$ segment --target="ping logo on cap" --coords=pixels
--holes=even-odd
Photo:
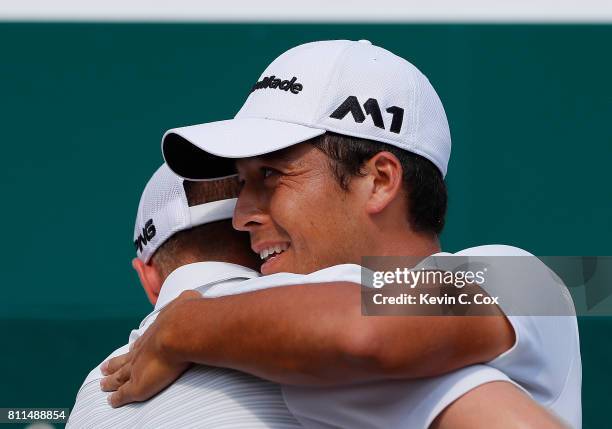
[[[253,92],[256,90],[268,88],[277,89],[285,91],[289,91],[294,94],[298,94],[303,89],[303,85],[297,82],[297,79],[294,75],[291,80],[282,80],[274,75],[270,75],[272,76],[265,77],[260,81],[259,81],[252,87],[251,92]]]
[[[381,111],[377,100],[373,98],[369,98],[363,105],[364,111],[361,106],[356,96],[349,96],[329,117],[341,120],[350,112],[357,123],[364,123],[367,114],[371,116],[375,126],[385,130],[385,126]],[[391,125],[389,131],[399,134],[403,123],[404,109],[397,106],[391,106],[385,110],[392,115]]]
[[[142,229],[142,233],[138,235],[137,239],[134,242],[135,247],[138,251],[142,252],[144,246],[145,246],[155,237],[156,233],[156,229],[151,218],[145,224],[144,228]]]

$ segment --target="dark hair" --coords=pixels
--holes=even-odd
[[[164,278],[177,268],[188,263],[199,261],[223,261],[258,268],[258,262],[255,254],[249,250],[249,234],[232,229],[232,219],[228,219],[202,225],[175,233],[162,244],[152,256],[152,260]],[[201,182],[197,182],[185,180],[183,186],[190,206],[231,198],[238,197],[239,183],[236,176],[226,178]]]
[[[234,198],[238,196],[240,186],[236,175],[223,178],[205,181],[196,181],[184,180],[183,185],[189,206],[193,206],[225,199]]]
[[[332,170],[342,189],[348,190],[351,177],[364,175],[362,168],[366,162],[379,152],[388,151],[400,160],[403,171],[403,185],[407,195],[407,201],[409,209],[408,220],[414,231],[438,235],[443,230],[447,205],[447,188],[441,173],[437,167],[429,160],[421,156],[384,143],[327,132],[321,136],[310,141],[313,146],[323,152],[330,158]]]

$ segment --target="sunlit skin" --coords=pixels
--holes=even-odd
[[[366,318],[360,315],[359,289],[341,282],[327,285],[272,289],[210,300],[184,294],[161,313],[156,321],[136,343],[130,353],[110,360],[102,369],[107,376],[103,382],[103,390],[115,391],[108,400],[115,407],[131,402],[146,400],[174,381],[192,362],[241,370],[280,383],[325,385],[344,382],[348,379],[361,381],[432,376],[478,362],[486,362],[509,348],[514,343],[513,332],[505,318],[387,317]],[[252,250],[257,253],[266,248],[281,246],[288,248],[284,252],[267,260],[260,269],[264,275],[282,272],[307,273],[342,263],[361,263],[362,256],[373,255],[427,256],[440,251],[437,237],[413,231],[407,218],[409,209],[401,181],[403,169],[396,157],[386,151],[378,153],[363,165],[363,175],[351,178],[348,190],[342,189],[334,175],[326,155],[307,142],[272,154],[237,161],[241,189],[233,220],[235,229],[249,232]],[[437,421],[439,429],[455,428],[464,417],[461,408],[454,406],[453,411]],[[493,401],[505,391],[517,388],[502,382],[500,395],[486,385],[479,389]],[[530,400],[531,411],[520,410],[525,417],[542,410]],[[508,427],[538,427],[511,424],[514,420],[509,412]],[[439,353],[442,342],[454,353]],[[412,341],[404,341],[407,332],[416,333]],[[214,330],[196,328],[202,326],[215,326]]]
[[[237,166],[242,187],[234,215],[234,225],[235,229],[250,232],[252,250],[257,253],[263,249],[277,245],[289,246],[286,251],[269,259],[262,265],[261,270],[264,275],[280,272],[308,273],[327,267],[344,263],[360,264],[362,256],[394,254],[389,247],[402,236],[406,239],[401,252],[395,254],[417,254],[424,256],[439,250],[435,239],[421,237],[417,241],[409,226],[401,186],[378,183],[376,175],[371,174],[351,178],[348,190],[342,189],[330,166],[330,160],[324,153],[306,142],[269,155],[239,160]],[[389,166],[400,170],[391,173],[401,179],[401,168],[399,164]],[[394,237],[387,237],[383,230],[392,232]],[[390,188],[381,192],[381,186]]]

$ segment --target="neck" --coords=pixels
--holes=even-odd
[[[416,233],[408,228],[395,231],[377,231],[367,245],[367,254],[374,256],[408,256],[425,257],[441,251],[438,237],[420,233]]]

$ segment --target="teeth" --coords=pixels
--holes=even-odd
[[[273,254],[279,254],[283,252],[288,249],[288,244],[281,244],[279,245],[271,246],[271,247],[264,249],[263,250],[259,252],[260,257],[262,260]]]

